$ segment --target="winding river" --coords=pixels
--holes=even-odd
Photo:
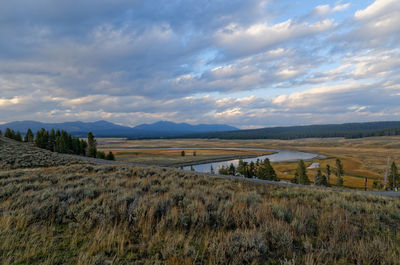
[[[317,158],[324,158],[324,156],[313,153],[304,152],[292,150],[268,149],[246,148],[231,148],[197,147],[190,148],[131,148],[109,149],[98,149],[101,151],[113,151],[136,150],[155,150],[153,149],[162,150],[189,150],[198,149],[231,150],[238,150],[259,151],[274,152],[273,154],[265,155],[252,158],[243,159],[243,161],[248,162],[256,162],[258,158],[261,161],[267,158],[272,162],[288,162],[302,160],[311,160]],[[227,167],[232,163],[235,167],[238,165],[239,159],[223,161],[206,163],[183,167],[184,170],[190,170],[192,166],[195,171],[207,173],[211,172],[211,166],[217,173],[219,168],[223,166]]]
[[[240,150],[254,150],[263,151],[274,152],[273,154],[265,155],[252,158],[243,159],[244,162],[256,162],[258,158],[261,162],[262,161],[267,158],[272,162],[286,162],[302,160],[309,160],[317,158],[323,158],[324,156],[316,154],[292,150],[267,149],[259,149],[243,148]],[[233,160],[207,163],[195,165],[192,166],[195,171],[209,173],[212,167],[216,173],[218,169],[223,166],[228,167],[232,163],[236,168],[240,159],[235,159]],[[186,170],[190,170],[191,169],[190,165],[183,168]]]

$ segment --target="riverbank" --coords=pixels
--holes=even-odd
[[[231,155],[233,156],[228,156],[224,157],[209,159],[200,160],[185,162],[173,164],[169,165],[172,167],[183,167],[194,166],[202,164],[206,164],[213,163],[228,161],[233,160],[246,159],[250,159],[259,157],[259,155],[256,156],[252,155]],[[271,152],[270,153],[266,153],[261,155],[262,156],[270,155],[275,153]]]

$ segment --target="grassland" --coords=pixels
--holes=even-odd
[[[222,161],[241,158],[255,157],[273,153],[272,152],[258,151],[234,150],[228,150],[198,149],[195,148],[191,149],[185,149],[167,150],[163,149],[139,150],[113,151],[117,157],[119,161],[148,165],[169,166],[177,167],[181,166],[218,161]],[[184,156],[180,155],[182,151],[186,152]]]
[[[192,172],[154,167],[105,166],[77,163],[65,165],[63,160],[57,160],[62,165],[54,165],[51,159],[45,159],[39,150],[22,143],[4,142],[0,136],[0,161],[3,166],[0,170],[0,264],[7,264],[400,264],[400,199],[350,193],[336,190],[307,189],[296,187],[283,187],[217,178]],[[43,161],[34,168],[26,168],[24,163],[15,163],[18,153],[26,148],[32,151],[29,159]],[[5,152],[11,144],[17,152]]]
[[[319,160],[324,173],[326,173],[325,168],[328,163],[334,169],[336,158],[340,158],[343,162],[345,171],[344,184],[347,187],[360,189],[364,189],[364,177],[368,179],[367,185],[368,189],[372,189],[373,181],[379,181],[383,184],[383,178],[388,158],[400,164],[400,136],[394,136],[392,137],[376,137],[357,139],[332,138],[318,139],[278,140],[203,140],[199,139],[155,140],[146,140],[134,141],[119,139],[104,139],[99,141],[100,145],[105,148],[163,148],[168,147],[187,148],[216,147],[226,147],[271,148],[297,150],[318,153],[326,156],[331,159]],[[181,158],[178,152],[173,156],[163,154],[159,151],[153,150],[153,153],[130,153],[124,153],[120,159],[124,159],[134,162],[141,162],[146,161],[147,164],[162,164],[179,165],[180,162],[196,162],[196,160],[190,160],[190,158]],[[296,167],[296,163],[273,163],[279,178],[288,180],[293,179]],[[336,180],[335,176],[331,175],[331,184],[335,184]],[[309,170],[308,174],[311,180],[313,179],[313,172]],[[222,157],[214,156],[208,159],[217,159]]]

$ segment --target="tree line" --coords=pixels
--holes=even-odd
[[[344,172],[343,164],[340,159],[336,159],[336,168],[332,169],[328,163],[326,166],[326,175],[322,173],[322,169],[318,168],[314,181],[315,185],[322,186],[330,186],[330,178],[331,174],[335,173],[337,179],[336,186],[342,187],[344,182],[343,178]],[[305,164],[303,160],[300,160],[298,163],[294,178],[290,182],[300,184],[306,185],[310,185],[311,182],[307,174]]]
[[[239,175],[248,178],[252,178],[256,177],[260,179],[267,180],[272,180],[276,181],[279,180],[276,173],[271,164],[269,159],[267,158],[262,161],[258,160],[254,163],[253,161],[249,163],[244,161],[240,159],[237,167],[235,167],[232,162],[229,166],[221,166],[218,171],[219,174],[224,175]],[[315,176],[315,185],[324,186],[330,186],[330,175],[335,174],[337,179],[336,186],[343,187],[343,180],[344,170],[343,165],[340,159],[336,159],[336,168],[332,169],[330,165],[326,165],[326,175],[322,173],[321,169],[318,170]],[[299,160],[294,177],[291,181],[293,183],[306,185],[310,185],[311,182],[307,174],[307,169],[305,164],[303,160]],[[213,168],[211,168],[211,173],[213,173]]]
[[[110,151],[107,155],[103,152],[97,150],[97,143],[93,133],[89,132],[88,135],[88,141],[78,138],[74,137],[66,131],[62,130],[53,130],[48,131],[43,128],[35,133],[37,134],[35,136],[30,128],[28,129],[23,138],[19,131],[16,132],[11,129],[7,128],[3,136],[17,141],[31,143],[35,145],[36,147],[49,150],[53,152],[78,155],[85,156],[102,159],[111,160],[115,160],[114,154]],[[0,130],[0,136],[2,133]]]
[[[258,158],[255,164],[252,160],[250,163],[246,162],[241,159],[239,159],[238,165],[239,166],[235,167],[232,162],[229,167],[222,166],[218,169],[219,174],[226,175],[235,175],[239,174],[247,178],[252,178],[256,177],[260,179],[267,180],[272,180],[277,181],[278,179],[275,171],[270,163],[269,159],[267,158],[262,161],[261,162]]]
[[[354,123],[342,124],[320,125],[297,126],[264,128],[221,132],[199,133],[180,136],[180,138],[200,138],[239,139],[278,139],[285,140],[307,138],[329,138],[334,137],[355,138],[359,138],[379,136],[391,136],[400,135],[400,122],[370,122],[368,123]]]

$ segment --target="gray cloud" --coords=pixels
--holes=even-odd
[[[261,0],[239,1],[126,1],[61,1],[40,0],[36,1],[9,1],[0,3],[0,122],[31,119],[47,121],[84,120],[105,119],[123,124],[132,125],[164,119],[197,123],[220,122],[245,127],[350,121],[367,120],[398,119],[400,53],[398,43],[400,36],[400,6],[398,1],[377,0],[369,6],[362,6],[341,23],[335,21],[335,14],[348,10],[350,2],[333,6],[323,5],[313,7],[297,18],[284,10],[287,4]]]

